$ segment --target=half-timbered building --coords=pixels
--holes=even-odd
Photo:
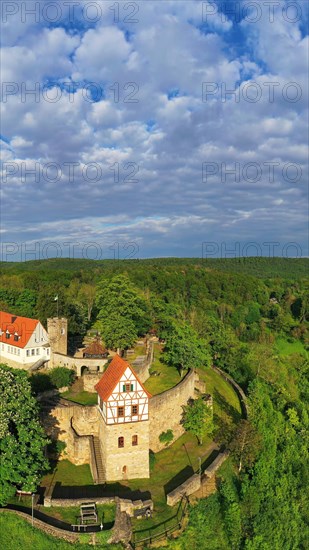
[[[149,477],[149,400],[151,396],[140,381],[129,363],[116,355],[111,362],[99,382],[95,387],[98,394],[98,406],[100,413],[100,427],[99,431],[104,472],[106,481],[114,481],[123,479],[142,478]]]

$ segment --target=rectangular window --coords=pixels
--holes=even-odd
[[[31,351],[31,355],[34,356],[35,354],[35,349],[32,349]]]
[[[18,341],[19,339],[19,338],[17,334],[15,334],[14,337],[14,341]]]
[[[132,446],[137,446],[138,444],[138,437],[137,435],[133,435],[132,438]]]
[[[131,415],[134,416],[138,415],[138,405],[132,405],[132,408]]]
[[[20,355],[20,349],[18,349],[18,355]]]
[[[118,440],[118,448],[123,448],[124,446],[124,437],[119,437]]]
[[[123,406],[119,406],[118,409],[118,417],[124,417],[124,408]]]
[[[26,351],[26,355],[29,356],[30,356],[30,351],[28,348]]]
[[[36,350],[36,355],[39,355],[40,353],[40,351],[38,347]]]
[[[9,339],[10,337],[10,333],[8,332],[6,332],[6,339]]]

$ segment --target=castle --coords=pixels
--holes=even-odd
[[[0,362],[6,363],[10,366],[34,371],[43,366],[50,368],[57,366],[64,366],[75,370],[86,391],[96,392],[98,401],[96,406],[84,406],[72,403],[56,403],[44,422],[49,435],[66,443],[66,447],[64,456],[76,465],[89,463],[94,481],[99,483],[129,479],[149,477],[149,451],[157,452],[165,446],[160,439],[162,432],[171,429],[176,440],[184,431],[181,423],[183,407],[195,393],[195,387],[198,383],[197,375],[192,370],[175,387],[160,394],[153,396],[147,391],[143,384],[148,377],[151,360],[144,368],[136,367],[137,371],[126,361],[116,354],[104,372],[107,359],[96,357],[70,357],[67,353],[67,320],[63,318],[52,318],[47,320],[47,332],[39,321],[16,316],[0,311]],[[83,367],[87,367],[90,372],[82,377]]]

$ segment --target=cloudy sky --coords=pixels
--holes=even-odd
[[[1,58],[1,140],[2,144],[1,211],[2,259],[14,260],[56,256],[112,257],[195,256],[275,255],[292,256],[308,255],[308,2],[279,0],[266,2],[244,0],[208,2],[191,0],[120,2],[83,0],[59,1],[42,0],[38,2],[1,2],[2,49]]]

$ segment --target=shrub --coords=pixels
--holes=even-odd
[[[75,378],[75,372],[65,367],[56,367],[51,371],[50,376],[52,383],[58,388],[69,386],[72,384]]]
[[[55,387],[49,375],[47,374],[42,373],[38,373],[32,375],[29,380],[30,380],[31,387],[34,394],[37,395],[42,392],[50,390],[54,388]]]
[[[174,439],[174,435],[172,430],[170,429],[165,432],[162,432],[159,437],[159,439],[161,443],[165,443],[165,447],[166,446]]]

